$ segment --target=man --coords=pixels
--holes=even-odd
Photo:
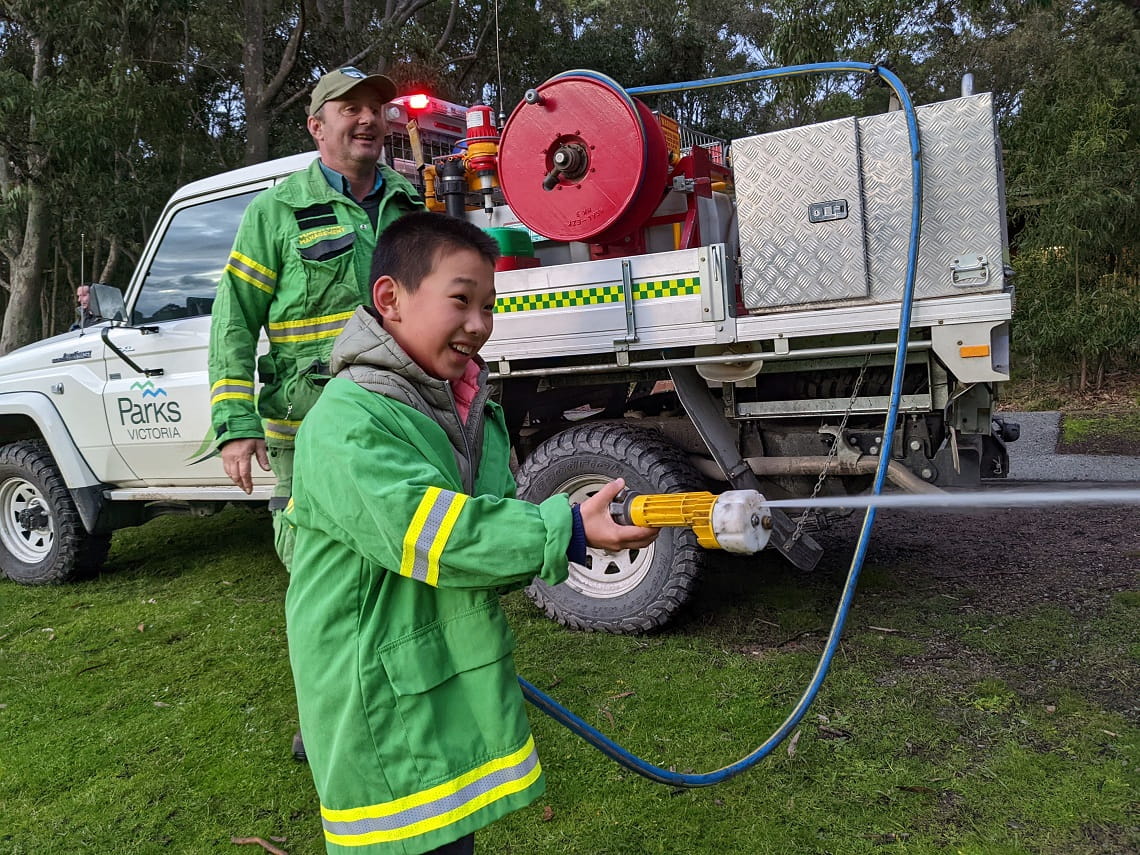
[[[294,434],[328,379],[328,361],[334,339],[358,306],[371,302],[370,267],[378,233],[403,214],[424,209],[415,187],[380,161],[387,127],[383,108],[397,93],[390,78],[345,67],[322,75],[311,96],[307,126],[320,154],[310,167],[257,196],[244,214],[213,304],[209,356],[212,420],[226,474],[246,493],[252,492],[252,461],[277,476],[272,502],[276,551],[288,570],[293,539],[291,527],[282,524],[281,515],[291,493]],[[258,336],[264,326],[269,339],[269,353],[257,359]],[[294,757],[305,759],[299,732],[293,742]],[[254,362],[263,384],[255,405]]]
[[[69,332],[86,327],[98,319],[89,311],[90,285],[85,284],[77,286],[76,293],[77,306],[76,310],[78,318],[69,328]]]
[[[329,72],[318,81],[310,101],[307,127],[321,155],[310,167],[256,197],[244,215],[213,306],[209,360],[212,419],[226,474],[247,493],[252,491],[252,460],[277,478],[273,501],[275,544],[284,566],[289,567],[291,537],[278,518],[290,495],[294,436],[302,419],[317,398],[326,379],[331,342],[357,307],[370,301],[369,269],[377,235],[398,216],[424,208],[414,186],[379,161],[387,128],[383,107],[397,92],[390,78],[349,67]],[[260,328],[266,328],[270,344],[269,353],[255,361],[264,386],[255,405],[253,372]]]

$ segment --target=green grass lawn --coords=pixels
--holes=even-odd
[[[957,609],[944,595],[897,584],[889,571],[868,567],[844,643],[819,698],[802,723],[797,740],[730,784],[680,792],[636,778],[533,710],[532,719],[550,786],[542,800],[478,834],[477,852],[594,855],[626,853],[977,853],[1125,853],[1139,849],[1140,731],[1104,700],[1135,690],[1140,661],[1140,603],[1135,592],[1120,592],[1099,615],[1076,617],[1055,603],[1001,616]],[[0,582],[0,853],[7,855],[262,852],[231,843],[231,837],[279,838],[288,855],[323,853],[316,797],[307,769],[289,757],[289,740],[296,726],[283,623],[284,573],[274,559],[267,516],[235,509],[208,519],[166,518],[117,534],[107,572],[96,581],[67,587],[27,588]],[[817,576],[807,585],[792,570],[759,571],[737,560],[713,572],[694,618],[670,632],[646,638],[573,634],[543,619],[519,593],[507,598],[522,674],[652,763],[707,772],[738,759],[762,741],[787,713],[812,671],[841,581]],[[1045,656],[1081,666],[1027,686],[1016,680],[1018,664]]]
[[[1140,444],[1140,412],[1113,414],[1079,413],[1067,413],[1062,424],[1061,442],[1069,444],[1101,440],[1113,440],[1127,438],[1133,442]]]

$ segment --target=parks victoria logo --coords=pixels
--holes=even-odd
[[[167,400],[168,396],[164,389],[149,381],[132,383],[129,391],[138,392],[138,398],[120,397],[116,400],[121,425],[127,428],[128,438],[135,440],[150,440],[180,438],[181,434],[178,425],[182,418],[179,401]]]

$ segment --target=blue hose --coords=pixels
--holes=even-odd
[[[571,712],[520,676],[519,682],[528,701],[624,767],[651,780],[681,788],[705,787],[726,781],[751,768],[768,755],[787,737],[801,720],[821,687],[841,638],[868,547],[876,509],[870,506],[866,512],[848,574],[825,647],[807,688],[782,724],[762,745],[736,762],[711,772],[699,774],[681,774],[654,765],[634,755]],[[637,87],[626,90],[630,95],[648,95],[719,86],[749,81],[801,76],[820,73],[862,73],[877,76],[886,82],[897,95],[905,113],[912,158],[912,205],[906,277],[900,311],[899,328],[890,399],[878,464],[873,485],[873,495],[881,494],[885,481],[899,409],[911,320],[917,264],[922,196],[922,178],[917,118],[909,95],[898,77],[885,68],[871,64],[831,62],[793,66],[715,78],[693,82]]]

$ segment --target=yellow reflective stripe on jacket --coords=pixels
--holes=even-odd
[[[532,736],[522,748],[504,757],[490,761],[459,777],[416,794],[389,802],[359,808],[336,810],[321,806],[322,819],[326,840],[341,846],[361,846],[410,838],[446,827],[474,813],[499,799],[526,789],[538,779],[541,770]]]
[[[297,430],[301,423],[299,420],[283,420],[267,419],[265,423],[265,436],[276,440],[291,441],[295,440]]]
[[[418,507],[404,536],[400,574],[434,586],[438,586],[439,559],[460,512],[468,497],[464,494],[456,493],[436,487],[430,487],[426,492]]]
[[[253,392],[254,386],[253,382],[237,379],[223,378],[214,383],[211,389],[211,406],[221,401],[228,400],[247,400],[252,402],[254,398]]]
[[[352,317],[356,310],[336,314],[291,321],[269,323],[267,328],[269,340],[275,344],[306,341],[335,337],[344,327],[348,319]]]
[[[277,273],[239,252],[232,250],[226,270],[238,278],[269,294],[273,294],[276,286]]]

